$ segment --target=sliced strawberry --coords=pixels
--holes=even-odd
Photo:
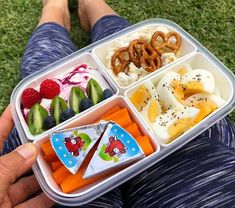
[[[42,98],[39,92],[36,90],[32,88],[28,88],[23,91],[21,99],[21,103],[24,108],[30,109],[34,104],[39,103],[41,102]]]
[[[52,99],[56,96],[59,95],[60,91],[60,87],[58,83],[50,79],[47,79],[43,81],[40,86],[40,92],[41,96],[48,99]]]

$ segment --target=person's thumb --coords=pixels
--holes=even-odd
[[[10,153],[1,157],[0,158],[0,195],[7,191],[8,188],[10,184],[14,183],[17,179],[31,167],[35,161],[37,157],[38,153],[37,147],[33,144],[32,143],[28,143],[18,147],[17,149]]]

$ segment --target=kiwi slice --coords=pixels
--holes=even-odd
[[[102,89],[97,81],[92,78],[91,78],[88,83],[87,86],[87,90],[86,88],[88,96],[92,101],[94,105],[102,101],[103,99],[103,93]]]
[[[28,122],[29,131],[30,131],[32,135],[36,135],[41,133],[46,130],[43,128],[43,124],[44,120],[48,115],[48,114],[47,110],[40,105],[41,104],[36,103],[30,110],[28,115],[27,124]]]
[[[79,113],[79,107],[81,100],[85,99],[83,98],[87,98],[86,97],[83,90],[77,86],[73,86],[71,90],[69,100],[69,104],[70,108],[72,108],[73,109],[75,113]]]
[[[61,113],[67,109],[68,108],[66,103],[63,98],[62,98],[58,96],[54,97],[51,103],[50,108],[50,112],[51,114],[54,118],[56,122],[56,126],[57,125],[61,122]]]

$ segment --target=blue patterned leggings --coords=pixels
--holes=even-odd
[[[175,207],[188,207],[192,208],[197,207],[235,207],[235,126],[226,118],[220,121],[191,142],[186,145],[176,152],[126,183],[104,195],[83,207]],[[27,46],[21,65],[21,77],[24,78],[30,74],[68,55],[77,50],[72,42],[66,29],[54,23],[47,23],[37,28],[32,35]],[[92,42],[99,40],[130,25],[127,20],[120,17],[111,15],[101,18],[95,25],[92,30]],[[16,130],[14,130],[6,142],[3,154],[12,150],[20,144]]]

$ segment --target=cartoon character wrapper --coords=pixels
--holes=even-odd
[[[83,126],[76,128],[59,131],[55,132],[51,134],[50,141],[54,150],[58,157],[64,165],[70,172],[74,174],[77,172],[85,158],[91,149],[95,144],[102,134],[106,128],[107,126],[107,122],[100,122],[100,123],[92,125]]]
[[[105,131],[101,138],[100,142],[84,174],[83,178],[89,178],[109,170],[115,168],[128,164],[144,157],[144,153],[138,144],[133,137],[117,124],[112,122],[109,122]]]

